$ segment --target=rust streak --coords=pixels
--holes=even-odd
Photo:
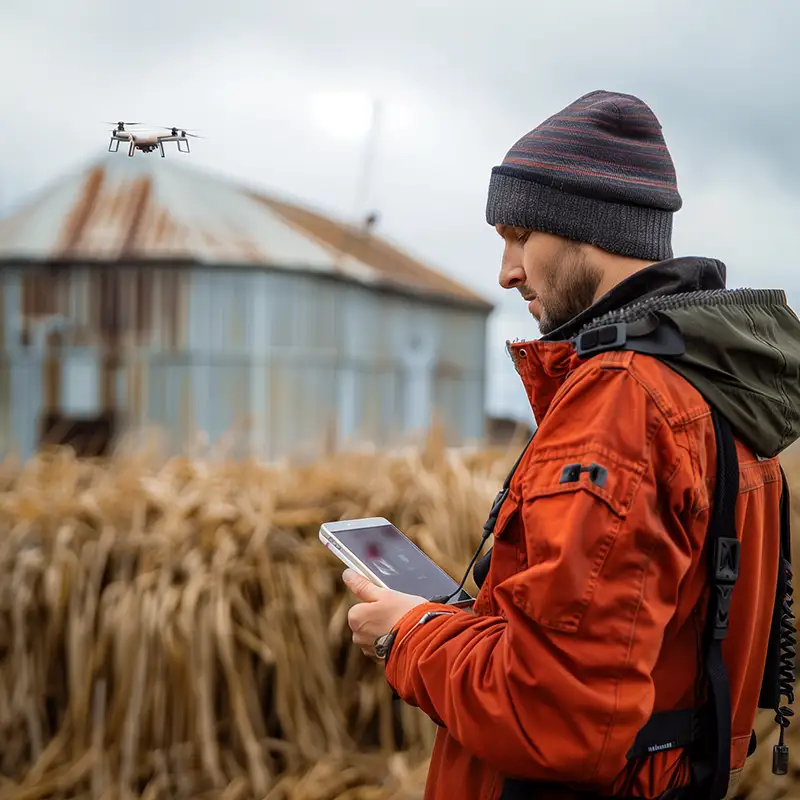
[[[137,242],[150,201],[152,186],[150,176],[143,176],[134,182],[131,190],[132,202],[131,217],[127,233],[120,249],[120,257],[130,257],[134,255]]]
[[[401,251],[376,235],[370,235],[304,208],[253,193],[249,193],[251,197],[270,208],[288,223],[329,249],[344,255],[348,255],[374,268],[389,280],[444,293],[483,303],[487,301],[465,286],[429,268],[416,259]]]
[[[66,218],[59,234],[56,246],[56,253],[66,256],[74,255],[74,251],[79,245],[85,229],[93,213],[105,179],[105,174],[102,167],[96,166],[89,172],[83,184],[79,198]]]
[[[172,227],[169,214],[167,210],[162,208],[158,210],[153,227],[153,245],[167,244],[170,238]]]

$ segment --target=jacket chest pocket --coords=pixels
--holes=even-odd
[[[514,586],[514,602],[528,616],[542,626],[565,632],[576,632],[590,604],[595,602],[598,585],[630,587],[632,577],[643,573],[643,563],[647,557],[648,518],[637,517],[631,525],[628,519],[634,496],[641,483],[646,467],[586,449],[567,458],[551,458],[538,463],[527,479],[524,490],[524,514],[529,531],[522,548],[527,550],[528,574]],[[609,590],[601,598],[609,614],[614,614],[620,599]],[[621,534],[625,538],[622,547],[613,547]]]

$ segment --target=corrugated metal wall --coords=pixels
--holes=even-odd
[[[145,267],[137,269],[3,269],[0,273],[0,355],[0,447],[30,455],[38,443],[40,414],[50,411],[80,418],[116,409],[127,432],[157,426],[177,451],[200,430],[213,440],[230,433],[238,444],[237,452],[272,459],[295,453],[315,454],[337,430],[339,442],[366,441],[388,446],[403,434],[428,428],[434,414],[445,423],[451,444],[477,440],[483,435],[485,375],[485,313],[444,307],[310,275],[241,270],[176,270]]]

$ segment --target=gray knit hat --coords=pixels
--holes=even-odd
[[[671,239],[673,213],[682,207],[673,162],[661,132],[661,125],[651,109],[635,96],[597,90],[583,96],[521,138],[491,174],[486,213],[487,222],[543,231],[595,245],[616,254],[657,261],[673,257]]]

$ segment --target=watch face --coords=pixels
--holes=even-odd
[[[382,658],[386,655],[392,636],[390,634],[385,634],[377,639],[374,649],[377,657]]]

